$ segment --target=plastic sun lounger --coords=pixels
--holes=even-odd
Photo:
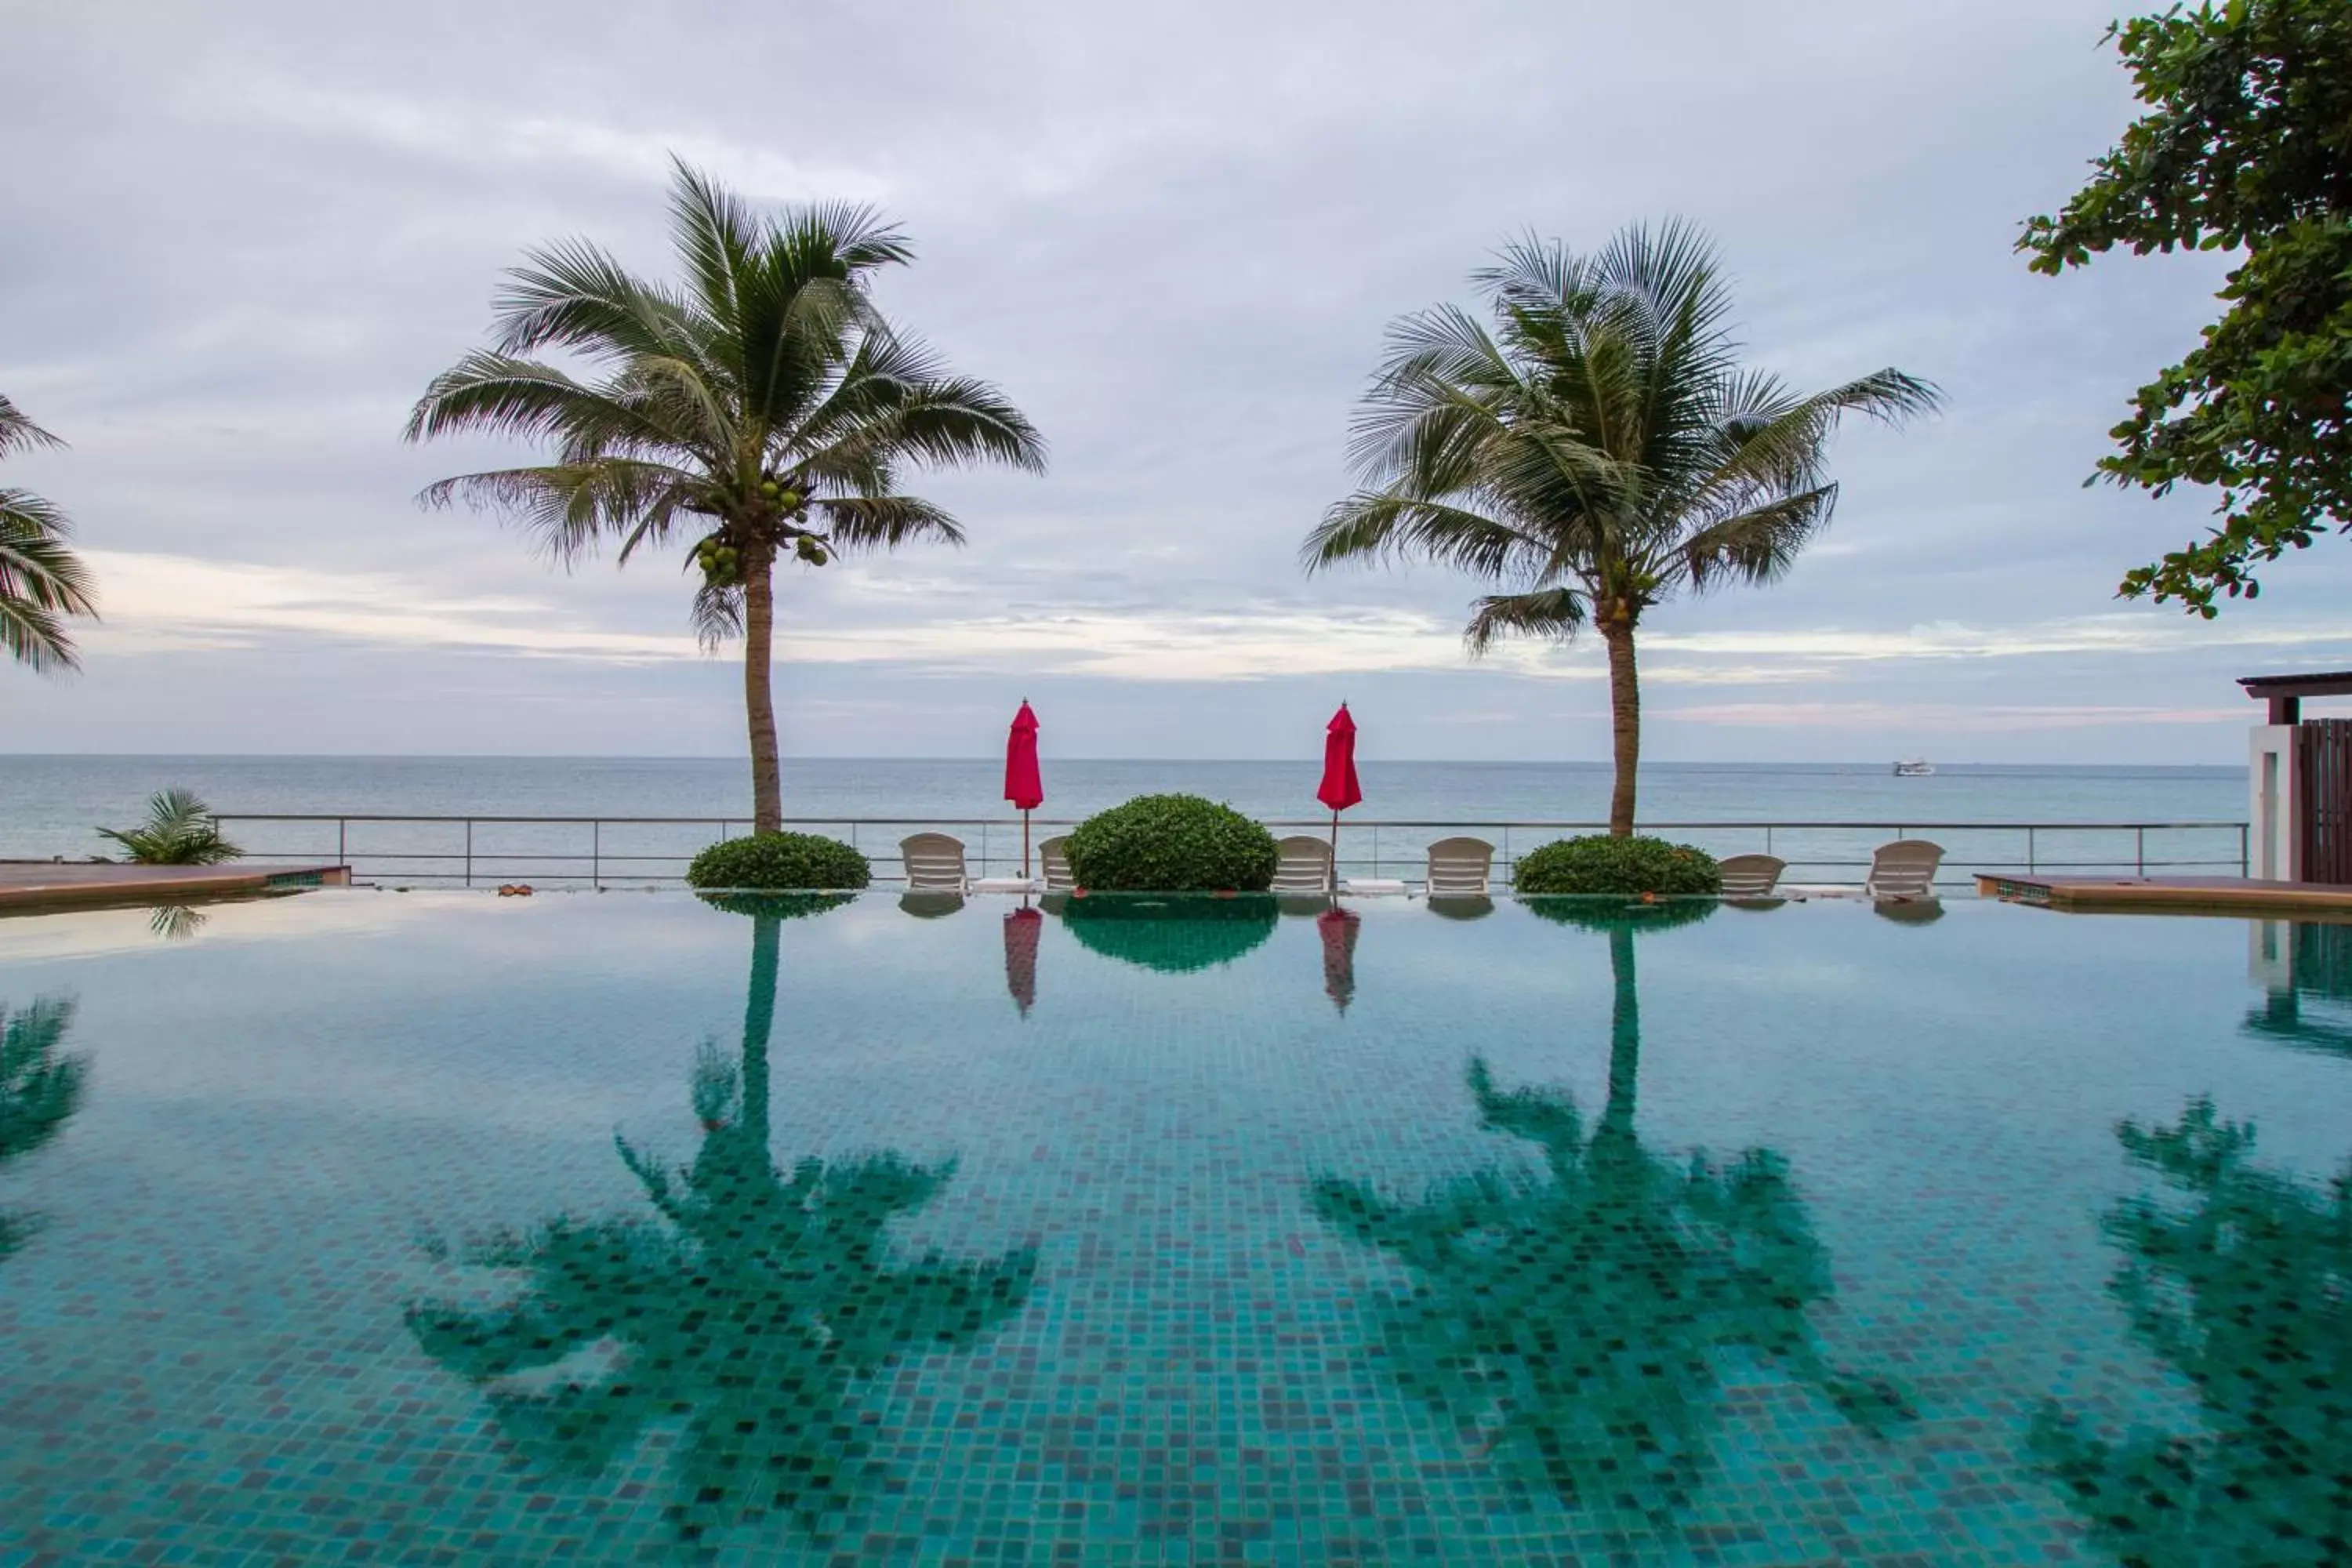
[[[1076,884],[1066,854],[1067,836],[1055,836],[1040,842],[1037,848],[1045,891],[1048,893],[1065,893],[1072,890]]]
[[[1334,890],[1333,860],[1330,843],[1320,837],[1297,836],[1282,839],[1277,843],[1278,862],[1270,890],[1278,895],[1299,895],[1329,896]]]
[[[1727,858],[1719,863],[1721,881],[1720,895],[1726,899],[1765,899],[1773,897],[1780,875],[1786,867],[1786,861],[1777,857],[1761,854],[1747,854]]]
[[[1881,846],[1874,851],[1864,894],[1873,900],[1928,899],[1934,897],[1934,878],[1944,854],[1942,846],[1922,839],[1901,839]]]
[[[1452,837],[1433,842],[1428,846],[1425,889],[1428,899],[1480,899],[1489,896],[1494,845],[1473,837]]]
[[[900,841],[908,893],[945,892],[960,895],[967,890],[968,878],[962,841],[941,833],[918,833]]]

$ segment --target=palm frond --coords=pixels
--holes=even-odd
[[[907,541],[921,538],[954,545],[965,543],[963,530],[948,512],[928,501],[910,496],[821,498],[813,504],[825,521],[828,542],[845,550],[894,549]]]
[[[95,831],[122,846],[138,863],[165,865],[210,865],[238,858],[243,851],[224,837],[209,806],[191,791],[173,786],[158,793],[148,801],[148,821],[135,827],[121,829],[100,827]]]
[[[1561,585],[1517,594],[1484,596],[1476,602],[1465,635],[1465,646],[1473,658],[1483,656],[1504,635],[1533,635],[1559,641],[1570,640],[1585,625],[1589,616],[1583,591]]]
[[[1792,567],[1801,551],[1826,526],[1834,509],[1838,486],[1829,483],[1774,499],[1704,524],[1682,542],[1676,563],[1678,574],[1696,591],[1704,592],[1727,579],[1755,584],[1774,581]]]
[[[706,581],[698,585],[691,605],[690,619],[698,645],[705,652],[713,652],[725,642],[741,635],[743,623],[742,590],[740,586],[715,584]]]
[[[1487,577],[1504,575],[1515,567],[1533,571],[1549,555],[1545,542],[1505,521],[1464,506],[1451,505],[1389,492],[1359,492],[1332,506],[1307,537],[1301,554],[1309,570],[1356,558],[1391,558],[1415,554]]]
[[[523,265],[509,271],[493,303],[496,350],[504,355],[521,356],[550,346],[568,348],[602,361],[624,361],[638,353],[679,353],[695,339],[691,310],[659,287],[632,276],[611,254],[584,240],[562,241],[528,253]]]
[[[438,480],[419,493],[420,503],[438,509],[461,500],[475,507],[502,512],[533,537],[552,560],[568,564],[593,552],[604,533],[621,534],[630,552],[647,538],[665,539],[677,513],[701,510],[705,481],[697,474],[661,464],[625,458],[601,458],[582,462],[475,472]]]
[[[43,498],[23,489],[0,489],[0,644],[14,659],[41,672],[79,668],[78,656],[66,626],[68,617],[98,617],[94,579],[89,569],[69,546],[70,526],[63,513]]]
[[[14,452],[40,447],[62,447],[66,444],[59,438],[36,424],[5,395],[0,394],[0,458]]]

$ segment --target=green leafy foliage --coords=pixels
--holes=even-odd
[[[1515,873],[1515,888],[1521,895],[1709,895],[1720,889],[1720,877],[1716,860],[1701,849],[1653,837],[1595,835],[1552,842],[1518,859]]]
[[[121,845],[134,862],[154,865],[212,865],[238,858],[244,851],[223,837],[207,804],[189,790],[171,787],[150,797],[148,821],[135,828],[117,829],[100,827],[95,831]]]
[[[26,490],[0,487],[0,647],[19,662],[37,671],[75,668],[79,659],[64,623],[68,616],[96,617],[92,576],[68,543],[73,530],[65,514],[45,498]],[[0,458],[19,450],[63,446],[55,437],[32,422],[5,396],[0,396]]]
[[[2218,614],[2217,595],[2255,597],[2260,587],[2252,568],[2311,543],[2324,522],[2352,529],[2352,8],[2339,0],[2233,0],[2134,18],[2109,31],[2147,110],[2095,164],[2094,177],[2057,216],[2029,219],[2018,245],[2035,271],[2054,275],[2121,245],[2138,254],[2180,248],[2243,250],[2219,297],[2227,309],[2195,350],[2138,390],[2132,416],[2111,432],[2117,447],[2093,476],[2162,496],[2182,481],[2218,489],[2221,527],[2125,577],[2122,595],[2175,601],[2208,619]]]
[[[849,845],[822,836],[776,831],[728,840],[705,847],[690,863],[686,879],[690,888],[726,890],[832,890],[865,889],[871,881],[870,863],[863,853]],[[757,907],[761,900],[749,900],[740,913],[779,912]]]
[[[1839,492],[1827,464],[1830,438],[1849,414],[1895,424],[1938,405],[1936,387],[1892,367],[1810,394],[1741,363],[1730,289],[1711,243],[1692,226],[1623,230],[1599,251],[1581,255],[1530,237],[1510,245],[1474,279],[1486,298],[1492,324],[1452,305],[1413,313],[1391,324],[1388,356],[1363,397],[1351,447],[1361,488],[1330,508],[1303,546],[1310,570],[1354,559],[1417,558],[1455,567],[1494,590],[1476,601],[1465,637],[1474,656],[1513,635],[1565,641],[1591,627],[1609,652],[1615,773],[1611,830],[1631,833],[1638,783],[1639,706],[1634,631],[1646,608],[1677,595],[1777,580],[1830,521]]]
[[[1096,815],[1069,834],[1066,851],[1076,884],[1092,891],[1264,891],[1270,886],[1279,856],[1273,836],[1262,826],[1229,807],[1189,794],[1143,795]]]
[[[1229,964],[1265,942],[1276,929],[1279,916],[1275,900],[1263,894],[1244,894],[1231,898],[1194,895],[1163,899],[1116,893],[1095,893],[1065,900],[1059,912],[1066,926],[1082,946],[1103,955],[1164,973],[1188,973]]]
[[[676,167],[669,215],[680,279],[640,279],[606,250],[579,239],[533,250],[510,275],[494,307],[495,341],[434,378],[410,416],[411,440],[479,434],[546,445],[551,462],[453,476],[428,488],[421,499],[435,506],[458,501],[503,512],[526,525],[554,557],[571,562],[612,542],[624,563],[641,550],[678,542],[691,549],[693,625],[707,646],[743,637],[756,825],[773,831],[782,819],[771,684],[775,567],[787,558],[819,566],[844,552],[891,550],[919,541],[961,543],[963,531],[948,511],[902,489],[909,469],[997,464],[1041,471],[1045,443],[1025,416],[992,384],[954,373],[940,355],[886,320],[869,292],[876,273],[914,259],[908,239],[871,208],[825,202],[763,213],[682,163]]]

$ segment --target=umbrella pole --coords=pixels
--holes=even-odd
[[[1024,808],[1023,816],[1024,836],[1023,840],[1023,877],[1025,881],[1030,877],[1031,864],[1030,836],[1030,808]]]
[[[1338,871],[1337,847],[1339,821],[1339,811],[1335,808],[1332,813],[1330,835],[1331,858],[1331,893],[1336,897],[1339,879]]]

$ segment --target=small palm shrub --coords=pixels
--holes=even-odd
[[[99,827],[95,831],[122,846],[133,862],[153,865],[213,865],[238,858],[244,852],[223,837],[207,804],[187,789],[168,788],[150,797],[148,820],[139,826],[122,829]]]
[[[1269,887],[1277,864],[1276,842],[1264,826],[1227,806],[1191,795],[1143,795],[1089,817],[1068,836],[1066,852],[1075,881],[1087,890],[1172,892],[1239,890],[1262,892]]]
[[[1720,874],[1715,858],[1696,847],[1653,837],[1596,835],[1556,841],[1532,851],[1518,861],[1515,874],[1515,888],[1521,895],[1712,895],[1720,889]]]
[[[858,889],[868,887],[872,874],[867,858],[854,847],[823,836],[777,831],[726,840],[706,847],[694,858],[685,878],[694,889],[812,890]]]

